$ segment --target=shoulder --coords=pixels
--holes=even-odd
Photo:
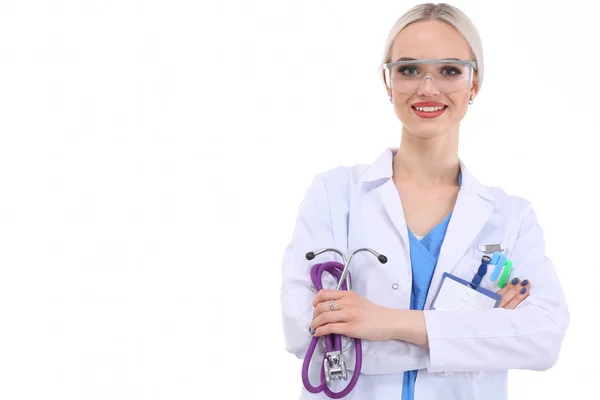
[[[527,199],[521,196],[507,193],[506,190],[498,186],[485,186],[485,187],[492,197],[495,209],[502,214],[508,217],[518,219],[521,223],[525,220],[530,219],[536,219],[536,216],[532,208],[531,202]]]
[[[492,204],[496,213],[500,213],[504,217],[513,220],[523,215],[526,210],[532,208],[528,199],[518,195],[508,193],[504,188],[497,185],[491,185],[481,182],[472,172],[462,159],[460,159],[460,164],[462,175],[462,184],[461,191],[464,190],[475,193],[479,196]]]
[[[343,165],[326,170],[320,173],[315,176],[315,183],[324,187],[329,196],[335,198],[342,197],[346,197],[351,189],[351,187],[358,183],[361,175],[368,169],[369,165],[367,164],[357,164],[353,165]]]
[[[315,175],[305,194],[303,203],[316,205],[322,209],[328,209],[332,212],[341,213],[348,211],[350,194],[355,186],[359,181],[361,174],[370,166],[366,164],[358,164],[354,165],[342,165],[325,170]]]
[[[360,176],[369,166],[368,164],[358,164],[354,165],[343,165],[333,168],[324,171],[315,176],[316,178],[321,180],[327,185],[335,185],[341,182],[346,183],[359,181],[358,180]]]
[[[486,188],[494,198],[494,202],[497,207],[512,209],[518,209],[526,207],[529,203],[529,201],[523,197],[518,195],[512,194],[507,193],[505,189],[501,187],[497,186],[486,186]]]

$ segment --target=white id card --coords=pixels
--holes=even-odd
[[[435,296],[430,309],[442,311],[456,311],[465,310],[465,311],[496,308],[500,304],[501,295],[480,287],[473,288],[472,284],[462,279],[448,273],[444,273],[438,291]]]

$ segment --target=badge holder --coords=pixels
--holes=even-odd
[[[486,273],[491,260],[490,256],[483,256],[481,264],[471,283],[446,272],[444,273],[438,290],[434,298],[430,307],[431,310],[446,311],[454,311],[465,310],[463,311],[486,309],[499,307],[501,295],[479,286]]]

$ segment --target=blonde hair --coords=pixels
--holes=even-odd
[[[425,3],[416,6],[408,10],[399,18],[390,31],[386,42],[382,61],[379,67],[382,79],[385,85],[385,75],[382,69],[383,65],[391,61],[391,47],[395,38],[400,31],[410,24],[421,21],[431,20],[435,20],[443,22],[451,26],[463,36],[468,43],[473,54],[476,65],[476,70],[474,76],[477,80],[480,89],[483,81],[484,73],[483,52],[482,43],[478,32],[471,20],[461,11],[456,7],[443,3]]]

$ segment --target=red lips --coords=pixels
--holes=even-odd
[[[412,104],[412,107],[442,107],[447,106],[443,103],[437,102],[420,102]]]
[[[431,119],[436,118],[442,115],[448,107],[444,104],[439,102],[419,102],[412,105],[412,109],[415,114],[419,117],[425,119]],[[431,107],[440,108],[440,110],[434,111],[421,111],[417,110],[417,107],[421,108],[422,107]]]

